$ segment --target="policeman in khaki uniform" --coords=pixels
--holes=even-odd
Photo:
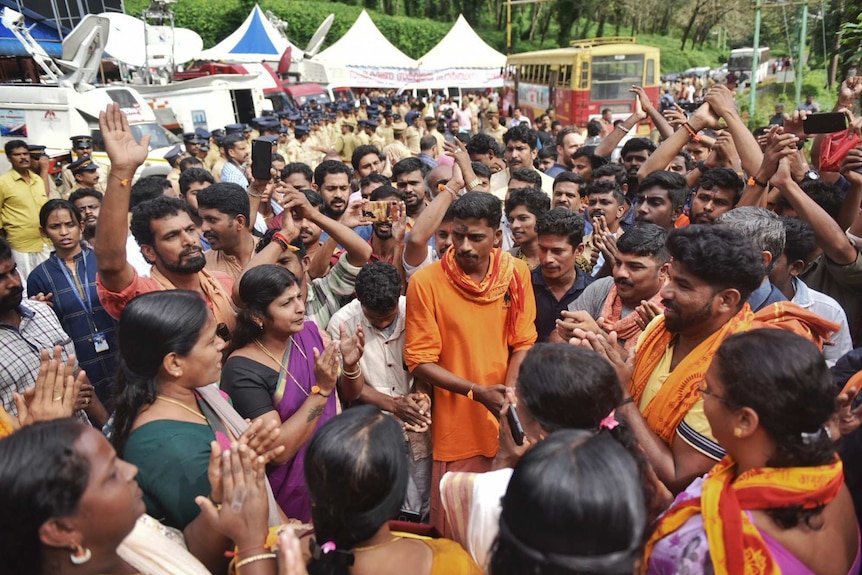
[[[342,133],[338,140],[336,140],[334,149],[339,155],[342,161],[349,164],[352,159],[352,155],[355,150],[360,144],[354,133],[356,126],[356,121],[352,118],[345,118],[342,123]]]
[[[187,156],[179,145],[176,145],[165,154],[164,158],[172,168],[166,178],[171,184],[177,196],[180,195],[179,183],[180,173],[179,164],[181,160]]]
[[[78,135],[70,138],[72,142],[72,150],[76,160],[86,157],[91,157],[93,150],[93,141],[91,136],[85,135]],[[67,168],[62,171],[62,177],[61,196],[67,198],[76,184],[74,176]],[[94,189],[104,194],[109,172],[108,166],[98,161],[94,160],[99,169],[99,184]]]
[[[361,146],[362,145],[368,145],[370,142],[370,137],[368,134],[366,129],[367,125],[367,119],[360,119],[358,122],[358,132],[355,134]]]

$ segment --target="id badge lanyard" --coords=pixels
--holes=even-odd
[[[74,279],[70,273],[68,268],[63,261],[57,258],[61,269],[66,279],[74,294],[85,310],[89,324],[91,328],[91,335],[97,333],[95,322],[93,316],[93,308],[90,296],[89,276],[87,275],[86,251],[82,250],[83,281],[79,281],[82,288],[83,294],[79,291]]]

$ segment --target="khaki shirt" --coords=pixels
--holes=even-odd
[[[420,152],[420,141],[423,134],[421,130],[413,126],[409,126],[406,131],[406,143],[407,147],[414,155],[418,155]]]
[[[501,124],[496,129],[489,127],[491,126],[486,127],[485,132],[488,135],[494,138],[499,144],[504,145],[503,136],[509,130]]]

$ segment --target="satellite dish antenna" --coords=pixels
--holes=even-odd
[[[111,12],[100,15],[110,20],[110,32],[105,49],[106,54],[120,62],[133,67],[142,67],[146,65],[145,36],[145,25],[143,21],[122,13]]]
[[[308,58],[314,57],[319,51],[335,19],[335,14],[330,14],[319,27],[309,42],[304,54]]]

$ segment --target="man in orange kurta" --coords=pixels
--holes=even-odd
[[[506,386],[514,384],[521,361],[537,338],[534,322],[536,311],[528,265],[493,245],[500,236],[501,206],[499,200],[487,193],[471,191],[453,204],[453,245],[440,261],[420,270],[412,278],[407,291],[405,361],[414,376],[434,386],[432,414],[433,460],[431,499],[431,523],[445,535],[448,530],[438,488],[440,478],[447,471],[489,471],[498,449],[498,415],[503,403]]]

